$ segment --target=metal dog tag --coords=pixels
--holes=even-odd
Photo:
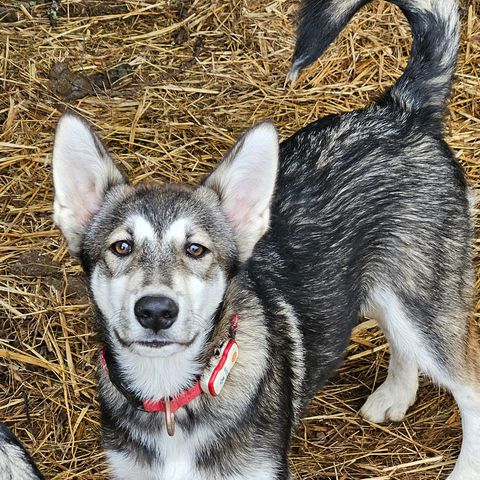
[[[165,417],[167,432],[169,436],[174,436],[175,432],[175,424],[174,415],[171,411],[170,399],[166,399],[165,402]]]

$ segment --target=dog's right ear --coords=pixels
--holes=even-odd
[[[126,179],[114,164],[101,141],[82,117],[67,112],[61,117],[56,129],[53,153],[53,175],[55,192],[54,205],[54,221],[59,226],[67,241],[71,254],[78,256],[82,237],[85,229],[95,213],[99,210],[106,192],[114,186],[127,183]]]

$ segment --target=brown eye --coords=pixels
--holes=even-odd
[[[112,244],[110,248],[111,248],[112,252],[119,256],[123,256],[121,257],[127,256],[132,252],[133,246],[133,242],[126,240],[121,240]]]
[[[195,258],[199,258],[203,256],[208,252],[207,248],[199,244],[193,243],[186,245],[186,251],[187,255],[188,255]]]

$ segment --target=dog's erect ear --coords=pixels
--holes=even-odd
[[[78,255],[82,236],[86,227],[94,214],[99,210],[106,192],[113,186],[126,183],[126,179],[115,166],[102,143],[86,122],[79,116],[68,113],[61,117],[56,129],[53,156],[53,172],[55,192],[54,207],[54,221],[59,226],[67,241],[72,254]]]
[[[268,228],[270,212],[270,205],[274,189],[278,166],[278,156],[279,148],[277,132],[273,124],[266,122],[257,125],[247,131],[229,152],[217,168],[205,181],[205,185],[215,191],[220,197],[223,210],[233,226],[241,260],[245,261],[249,258],[255,245]]]

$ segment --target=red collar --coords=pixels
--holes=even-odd
[[[112,383],[125,397],[135,408],[147,412],[161,412],[165,413],[166,417],[167,430],[170,435],[174,435],[174,426],[173,413],[185,406],[198,397],[203,393],[200,380],[196,380],[192,387],[183,391],[174,398],[155,400],[142,400],[128,390],[122,383],[117,364],[114,358],[104,345],[100,350],[100,360],[102,368],[108,375]],[[229,326],[228,335],[230,342],[235,343],[235,339],[238,323],[238,315],[233,313]],[[223,367],[226,359],[223,357],[219,363],[219,367]],[[228,371],[222,380],[225,381]],[[215,397],[216,393],[210,393]]]
[[[172,414],[198,397],[202,392],[199,379],[197,380],[192,387],[182,392],[177,396],[166,401],[170,402],[170,411]],[[163,398],[159,400],[144,400],[140,401],[141,405],[138,405],[139,401],[137,400],[134,402],[136,407],[147,412],[167,412],[166,402]],[[120,392],[129,399],[131,399],[131,395],[126,395],[122,387],[119,387],[117,379],[112,378],[111,365],[111,361],[107,362],[107,356],[105,347],[101,347],[100,354],[101,365],[104,371],[109,375],[110,379]]]
[[[179,396],[175,397],[170,400],[170,410],[172,414],[198,397],[202,392],[199,379],[197,380],[192,387],[188,389],[183,391]],[[166,405],[165,400],[161,399],[156,401],[148,401],[150,400],[143,401],[143,407],[146,412],[166,412]]]

